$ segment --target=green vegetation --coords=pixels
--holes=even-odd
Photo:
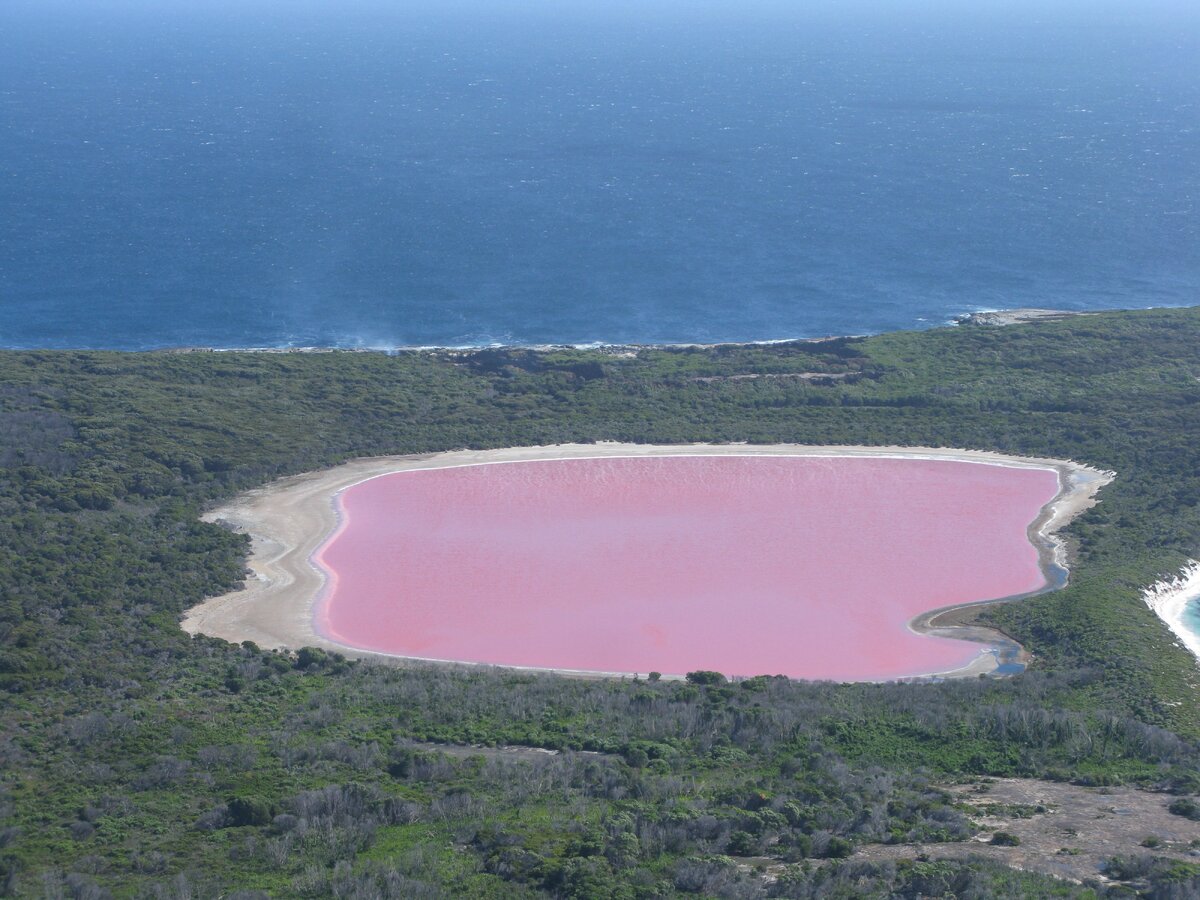
[[[810,344],[626,351],[329,354],[2,352],[0,363],[0,896],[614,897],[1100,896],[1101,886],[1074,886],[982,861],[863,864],[852,855],[859,844],[961,841],[975,829],[938,782],[964,775],[1025,775],[1094,784],[1137,783],[1178,793],[1177,814],[1192,818],[1200,779],[1195,663],[1140,601],[1139,591],[1200,551],[1200,310],[1106,314],[1004,329],[969,327]],[[197,520],[204,505],[275,478],[366,455],[598,440],[847,443],[953,446],[1074,459],[1119,473],[1100,504],[1070,528],[1077,556],[1070,588],[991,611],[990,619],[1035,652],[1035,666],[1019,678],[920,685],[810,685],[767,676],[732,684],[713,672],[693,672],[686,682],[592,682],[498,671],[375,667],[311,649],[292,656],[182,634],[176,623],[189,605],[233,588],[243,576],[246,537]],[[1114,860],[1110,871],[1153,896],[1187,896],[1200,888],[1195,866],[1134,854]]]

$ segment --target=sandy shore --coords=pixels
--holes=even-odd
[[[1143,592],[1143,598],[1149,608],[1160,617],[1183,646],[1200,660],[1200,636],[1189,628],[1184,619],[1185,611],[1191,602],[1200,598],[1200,562],[1192,560],[1184,567],[1176,578],[1152,585]]]
[[[1038,548],[1048,583],[1056,582],[1055,569],[1067,571],[1069,549],[1057,533],[1065,524],[1095,503],[1096,491],[1111,481],[1113,474],[1064,460],[1016,457],[985,451],[935,448],[726,444],[658,445],[600,443],[450,452],[425,455],[358,459],[334,468],[283,479],[244,494],[204,515],[204,521],[221,522],[252,536],[249,570],[243,590],[208,600],[186,612],[182,629],[238,642],[250,639],[263,648],[296,649],[305,646],[321,647],[355,657],[401,662],[404,658],[357,650],[332,643],[313,630],[314,607],[324,586],[324,575],[310,558],[338,526],[334,495],[351,486],[389,473],[437,468],[538,460],[614,457],[737,455],[746,456],[876,457],[954,460],[1017,467],[1049,468],[1058,473],[1060,492],[1030,527],[1030,538]],[[1015,643],[998,632],[957,622],[956,614],[966,606],[931,611],[918,617],[910,626],[919,632],[991,644],[966,669],[930,675],[972,676],[996,670],[1002,658],[1008,661]],[[635,673],[569,673],[627,676]]]

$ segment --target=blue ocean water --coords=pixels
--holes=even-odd
[[[1200,636],[1200,601],[1194,600],[1189,602],[1184,611],[1182,618],[1183,625],[1193,634]]]
[[[756,340],[932,326],[974,309],[1037,306],[1084,309],[1200,303],[1200,8],[1193,4],[816,2],[472,3],[411,4],[78,0],[9,0],[0,9],[0,347],[363,346]]]

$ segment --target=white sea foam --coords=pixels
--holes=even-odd
[[[1200,562],[1189,560],[1177,577],[1150,585],[1143,593],[1143,598],[1149,608],[1159,616],[1187,649],[1200,659],[1200,635],[1188,627],[1184,617],[1189,603],[1200,598]]]

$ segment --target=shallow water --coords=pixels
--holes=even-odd
[[[1200,599],[1188,603],[1181,618],[1183,624],[1191,633],[1200,637]]]

